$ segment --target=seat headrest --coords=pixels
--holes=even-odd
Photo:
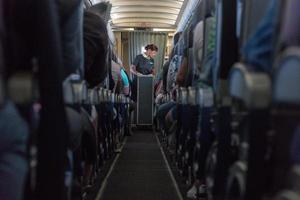
[[[174,46],[176,46],[181,36],[182,32],[178,32],[174,35],[173,44],[174,42]]]
[[[273,100],[277,103],[285,103],[300,104],[300,88],[299,90],[300,82],[300,48],[296,47],[293,47],[286,50],[281,57],[274,74],[274,83]]]
[[[214,13],[216,8],[215,7],[215,0],[206,0],[205,14],[205,18],[213,16],[212,15],[212,13]]]
[[[203,21],[200,21],[196,26],[194,30],[193,44],[194,52],[194,59],[195,63],[197,66],[201,65],[202,60],[203,42],[203,30],[204,26],[203,25]]]

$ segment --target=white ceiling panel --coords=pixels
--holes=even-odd
[[[172,8],[167,9],[163,7],[149,7],[151,6],[143,7],[141,10],[141,6],[129,6],[123,7],[117,6],[113,6],[112,9],[111,13],[113,14],[116,13],[142,13],[146,12],[157,13],[164,13],[173,14],[177,15],[180,11],[180,9]]]
[[[145,12],[143,13],[117,13],[111,14],[111,16],[114,20],[128,18],[145,18],[149,19],[150,17],[152,18],[167,19],[176,21],[177,17],[178,16],[174,14],[158,13]]]
[[[136,6],[136,5],[148,7],[146,6],[156,6],[160,7],[175,8],[180,9],[182,4],[182,2],[175,1],[163,0],[158,1],[156,0],[120,0],[114,0],[116,1],[112,1],[112,4],[116,6]]]
[[[114,23],[118,24],[123,23],[131,23],[129,22],[137,23],[141,22],[141,23],[145,22],[143,23],[152,23],[154,22],[159,23],[163,23],[171,25],[175,24],[175,20],[162,19],[158,18],[124,18],[120,19],[116,19],[115,18]]]
[[[112,21],[112,26],[116,28],[121,27],[133,28],[137,27],[154,28],[172,28],[176,27],[178,21],[178,17],[182,12],[188,0],[110,0],[112,7],[111,15]]]
[[[174,25],[170,25],[163,23],[156,23],[158,22],[154,23],[139,22],[137,23],[130,22],[128,23],[119,23],[113,24],[112,28],[115,30],[117,30],[119,28],[137,27],[156,28],[165,28],[176,29],[176,26]]]

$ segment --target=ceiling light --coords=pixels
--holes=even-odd
[[[171,29],[161,28],[153,28],[153,31],[158,32],[175,32],[175,29]]]
[[[133,31],[136,29],[132,28],[117,28],[113,29],[113,31]]]

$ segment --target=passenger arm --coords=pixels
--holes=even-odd
[[[124,87],[123,91],[126,96],[130,95],[129,94],[129,86],[125,87]]]
[[[176,84],[180,87],[184,86],[186,77],[188,70],[188,64],[187,57],[184,57],[181,65],[178,71],[178,73],[176,77]]]
[[[151,73],[154,77],[155,75],[155,68],[153,68]]]

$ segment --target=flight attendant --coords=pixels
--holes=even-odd
[[[145,47],[145,49],[146,51],[142,54],[136,56],[134,61],[131,66],[131,73],[135,75],[154,75],[155,74],[154,65],[154,58],[156,55],[158,51],[158,47],[157,46],[153,44],[150,44]],[[135,102],[136,101],[137,93],[137,81],[136,76],[134,76],[133,80],[132,93],[132,98]]]

